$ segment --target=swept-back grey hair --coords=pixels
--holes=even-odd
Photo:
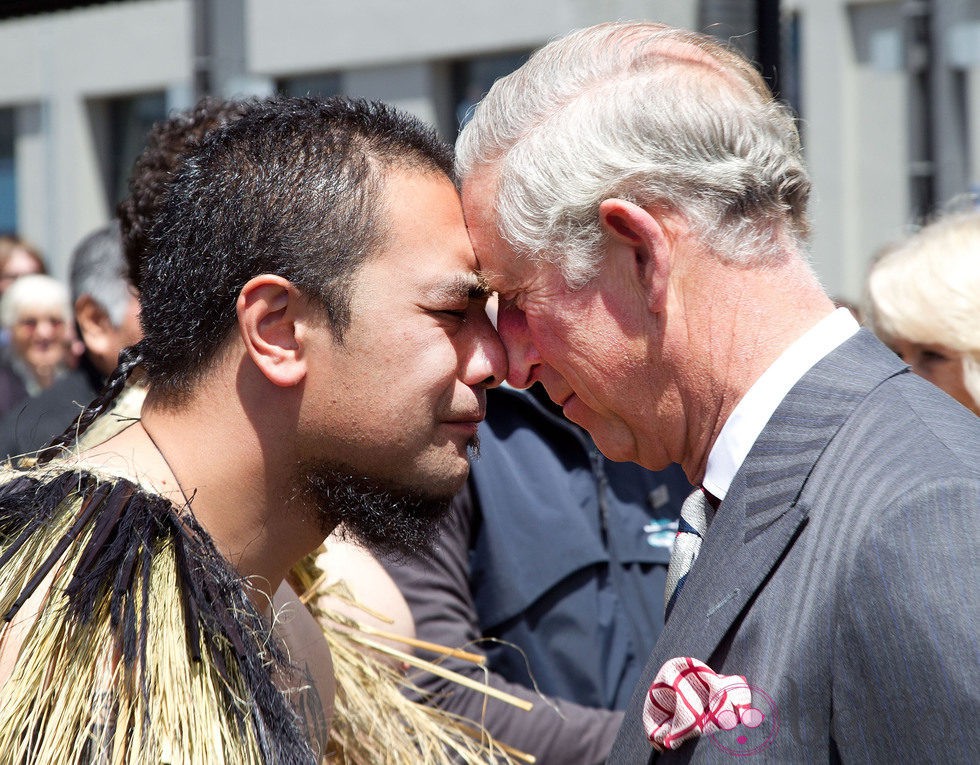
[[[495,84],[458,137],[457,167],[462,180],[481,170],[496,175],[494,198],[483,201],[494,209],[499,235],[520,255],[557,264],[572,287],[583,284],[595,273],[605,235],[599,221],[599,204],[606,198],[621,198],[647,208],[656,206],[681,214],[702,242],[727,261],[755,266],[784,259],[789,252],[802,250],[808,231],[806,207],[810,187],[793,114],[772,97],[760,75],[739,53],[709,37],[656,23],[607,23],[575,32],[542,48],[520,69]]]
[[[70,273],[70,286],[73,306],[82,295],[88,295],[105,311],[114,327],[119,328],[125,319],[130,299],[130,288],[127,276],[127,268],[123,253],[119,222],[114,220],[105,226],[89,234],[77,245],[72,255]]]

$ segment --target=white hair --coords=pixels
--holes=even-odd
[[[5,328],[12,328],[17,322],[23,310],[28,307],[58,310],[65,321],[70,321],[71,313],[67,288],[59,281],[47,275],[28,275],[16,279],[0,299],[0,324]]]
[[[596,272],[604,238],[598,207],[605,198],[622,198],[646,208],[660,206],[681,214],[701,241],[728,262],[755,265],[782,261],[790,250],[801,250],[809,229],[805,210],[810,188],[794,120],[788,110],[773,99],[759,74],[740,54],[709,37],[652,23],[610,23],[575,32],[542,48],[518,71],[495,83],[457,140],[457,166],[462,180],[481,170],[495,173],[495,198],[483,201],[495,211],[498,233],[519,255],[556,264],[572,286],[584,284]]]
[[[916,343],[941,345],[962,354],[964,385],[976,404],[980,407],[980,211],[954,214],[938,219],[880,257],[873,265],[867,281],[867,317],[875,332],[886,341],[899,338]]]
[[[72,256],[70,272],[70,282],[73,305],[84,295],[91,297],[106,313],[112,326],[118,330],[125,321],[131,300],[131,295],[126,263],[123,253],[119,222],[115,220],[85,237],[76,247]]]

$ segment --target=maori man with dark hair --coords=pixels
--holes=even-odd
[[[485,390],[506,373],[502,345],[484,313],[485,293],[465,231],[448,149],[418,122],[379,105],[356,101],[295,99],[249,104],[238,118],[206,135],[168,182],[138,270],[144,339],[126,354],[106,390],[68,434],[39,455],[37,464],[10,474],[0,492],[0,748],[16,761],[317,762],[323,755],[333,689],[328,652],[319,627],[284,582],[288,570],[340,523],[377,549],[418,546],[466,477],[468,452],[485,409]],[[136,365],[144,370],[150,387],[139,420],[99,445],[78,451],[74,439],[110,402]]]

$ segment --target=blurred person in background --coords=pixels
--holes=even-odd
[[[134,344],[142,337],[138,319],[139,303],[127,279],[118,222],[114,221],[84,238],[72,254],[70,285],[77,331],[84,347],[78,366],[60,377],[52,386],[13,409],[0,421],[0,455],[12,456],[34,451],[62,432],[88,402],[94,399],[117,364],[119,353],[124,347]]]
[[[13,234],[0,235],[0,296],[21,276],[36,274],[46,274],[47,270],[43,259],[38,251],[26,241]]]
[[[889,249],[874,262],[868,277],[867,294],[869,321],[876,334],[918,374],[942,389],[960,403],[980,416],[980,211],[953,214],[936,220],[905,241]]]
[[[66,368],[69,341],[68,322],[70,315],[67,289],[60,282],[46,275],[37,274],[20,277],[8,288],[0,300],[0,325],[8,332],[9,340],[0,369],[0,416],[29,396],[33,396],[50,387]]]

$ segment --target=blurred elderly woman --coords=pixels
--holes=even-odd
[[[965,406],[980,415],[980,211],[952,215],[938,220],[883,255],[872,267],[868,281],[868,317],[873,330],[917,373],[942,389]]]
[[[9,341],[0,369],[0,413],[6,412],[22,400],[49,387],[65,369],[68,355],[70,307],[67,288],[55,279],[42,275],[29,275],[18,278],[6,291],[0,299],[0,325],[9,333]]]

